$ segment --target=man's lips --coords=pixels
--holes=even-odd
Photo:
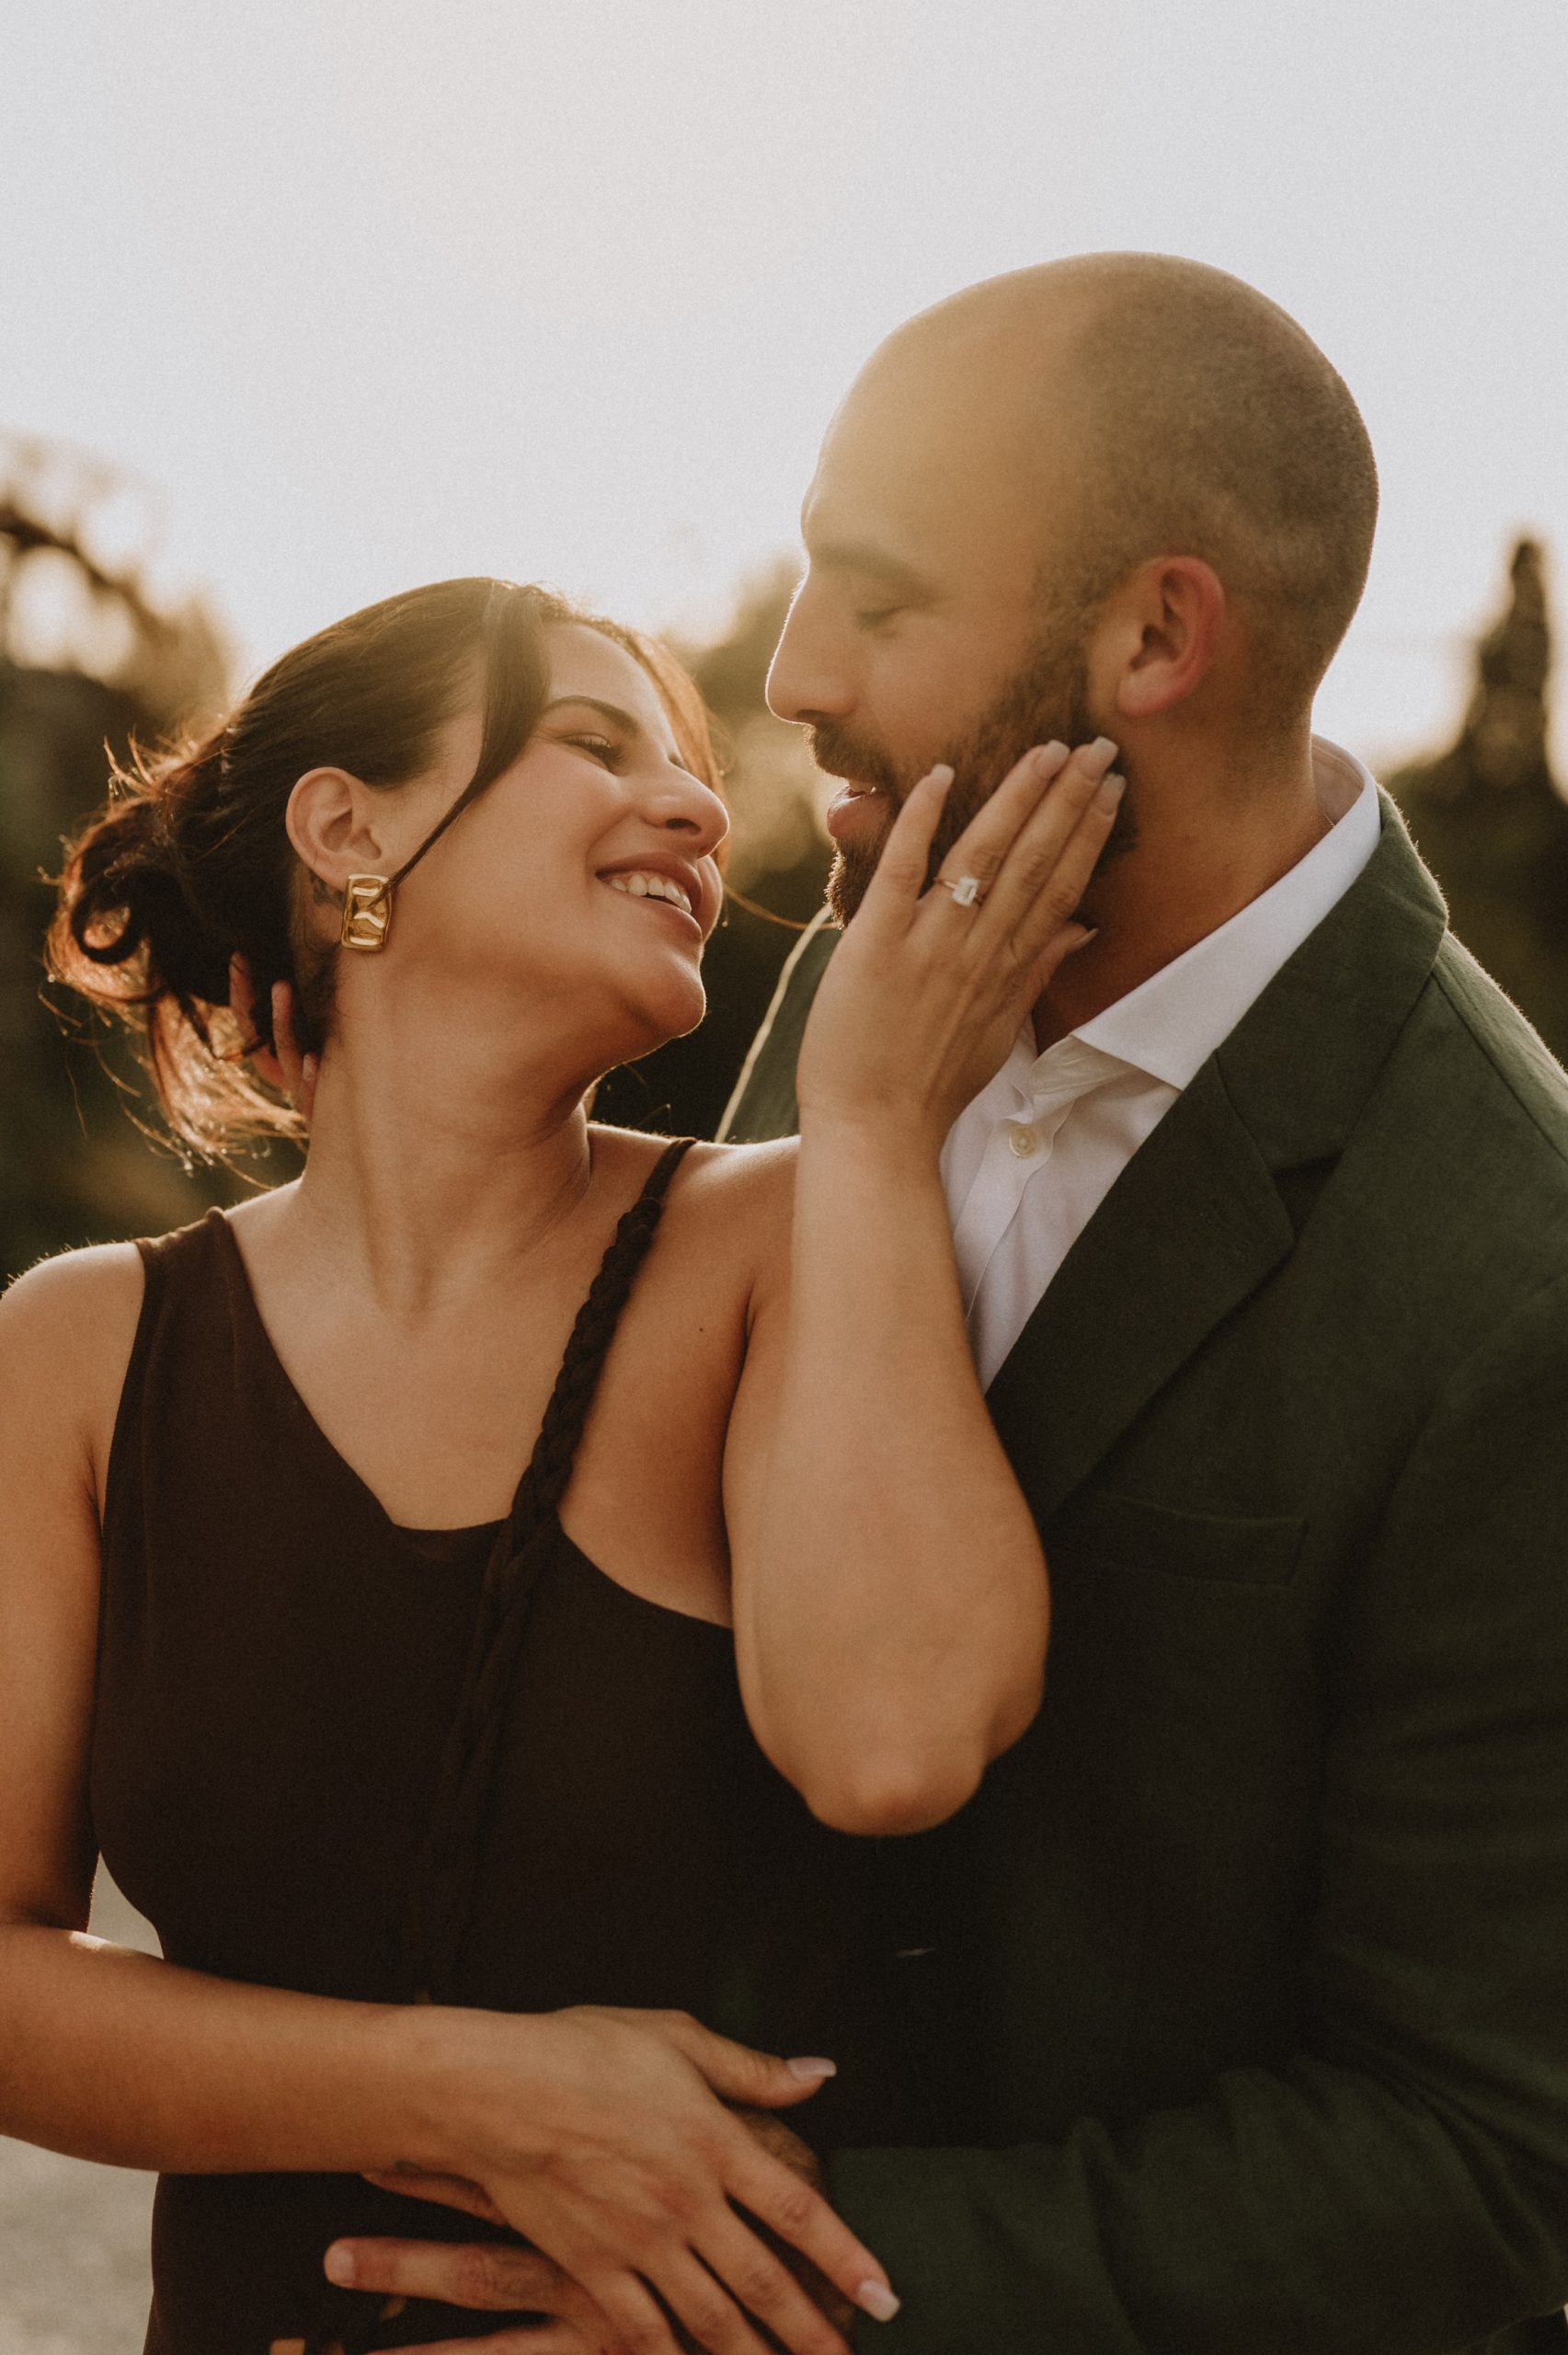
[[[891,816],[890,798],[879,787],[868,782],[845,780],[832,798],[824,815],[827,831],[835,843],[863,842],[885,832]]]

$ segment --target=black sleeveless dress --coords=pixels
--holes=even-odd
[[[581,2004],[682,2007],[720,2031],[778,2052],[829,2052],[841,2074],[790,2120],[818,2146],[903,2140],[919,2131],[905,2070],[889,2039],[892,1959],[875,1917],[874,1844],[826,1831],[759,1752],[741,1710],[728,1630],[643,1600],[601,1573],[562,1532],[556,1510],[620,1307],[652,1235],[673,1151],[625,1220],[581,1315],[509,1522],[470,1530],[427,1533],[395,1526],[311,1419],[266,1337],[232,1232],[221,1212],[142,1248],[147,1287],[113,1442],[105,1507],[98,1687],[89,1789],[99,1848],[117,1882],[154,1924],[171,1962],[235,1980],[346,1998],[445,2001],[525,2012]],[[495,2331],[499,2319],[414,2302],[397,2321],[379,2321],[380,2300],[323,2291],[322,2253],[342,2234],[484,2239],[474,2220],[342,2177],[164,2177],[155,2196],[150,2355],[264,2355],[275,2337],[376,2348]]]

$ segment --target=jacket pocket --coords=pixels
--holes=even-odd
[[[1306,1530],[1302,1516],[1207,1513],[1107,1490],[1091,1490],[1070,1500],[1053,1521],[1045,1536],[1047,1560],[1055,1550],[1094,1563],[1203,1580],[1248,1585],[1283,1585],[1292,1578]]]

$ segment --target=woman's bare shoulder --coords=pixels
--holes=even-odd
[[[673,1198],[713,1216],[743,1216],[748,1209],[760,1213],[770,1208],[787,1214],[792,1195],[798,1139],[790,1138],[761,1143],[732,1144],[695,1142],[684,1156]],[[659,1135],[595,1126],[596,1150],[624,1156],[633,1174],[649,1175],[672,1140]]]
[[[702,1143],[693,1148],[689,1162],[710,1175],[710,1182],[738,1196],[783,1194],[787,1198],[792,1191],[799,1144],[799,1138],[792,1137],[762,1143]]]
[[[43,1260],[13,1282],[0,1301],[0,1387],[28,1425],[74,1423],[90,1438],[98,1434],[107,1407],[110,1422],[133,1343],[143,1301],[144,1279],[141,1257],[132,1244],[88,1246]]]
[[[705,1145],[693,1150],[690,1182],[691,1226],[707,1258],[727,1267],[749,1325],[765,1301],[783,1297],[787,1289],[798,1141],[788,1139],[761,1143]]]
[[[695,1143],[687,1154],[672,1189],[660,1249],[670,1260],[690,1251],[715,1275],[727,1269],[741,1300],[750,1294],[760,1277],[785,1262],[789,1244],[797,1140],[787,1139],[758,1144]],[[651,1170],[669,1140],[612,1132],[618,1148],[628,1149]]]
[[[693,1215],[702,1217],[715,1241],[722,1231],[760,1254],[787,1244],[793,1205],[798,1140],[789,1139],[761,1143],[733,1144],[703,1143],[693,1147],[685,1163],[686,1192]]]
[[[10,1284],[0,1302],[0,1316],[17,1335],[69,1326],[74,1331],[139,1315],[144,1283],[141,1254],[133,1244],[119,1243],[80,1247],[40,1261]]]

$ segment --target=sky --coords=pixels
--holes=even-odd
[[[135,516],[154,519],[158,580],[212,596],[246,672],[342,613],[418,580],[477,570],[546,580],[639,625],[699,630],[718,621],[738,582],[796,544],[796,511],[829,414],[871,348],[901,318],[969,281],[1056,255],[1122,246],[1188,254],[1238,272],[1290,309],[1336,362],[1363,408],[1379,456],[1385,504],[1368,597],[1319,702],[1320,725],[1378,761],[1439,742],[1463,707],[1465,638],[1497,605],[1510,535],[1529,529],[1568,553],[1568,0],[0,0],[0,427],[60,441],[133,478]]]

